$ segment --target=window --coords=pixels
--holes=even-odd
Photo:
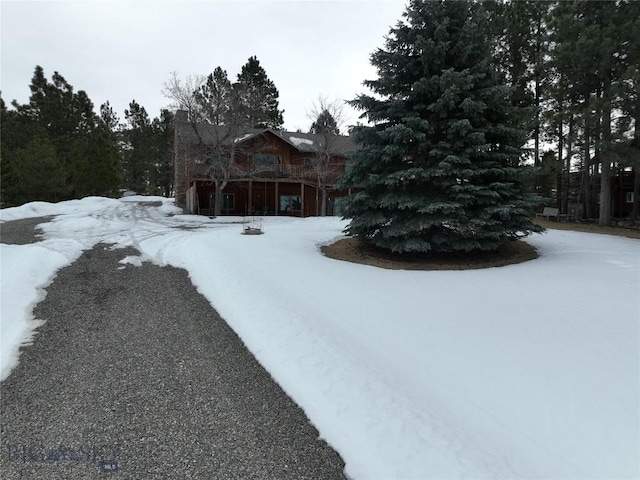
[[[225,211],[234,210],[235,208],[235,198],[234,194],[224,193],[223,192],[222,199],[222,210]]]
[[[280,211],[300,211],[302,208],[301,200],[301,196],[297,195],[280,195]]]
[[[230,211],[235,209],[235,199],[234,194],[228,193],[222,193],[222,211]],[[209,207],[212,213],[213,213],[215,205],[215,193],[210,193],[210,202]]]
[[[633,203],[634,201],[634,192],[626,192],[625,197],[625,202],[628,203]]]
[[[254,163],[256,171],[273,171],[276,169],[276,165],[282,165],[282,156],[280,155],[266,154],[258,153],[254,155]]]

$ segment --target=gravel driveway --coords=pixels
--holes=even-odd
[[[39,328],[32,345],[22,349],[19,365],[0,386],[2,451],[0,479],[234,479],[342,479],[344,465],[342,459],[321,439],[302,411],[282,390],[250,354],[242,342],[192,285],[185,270],[144,263],[139,267],[117,263],[127,255],[138,255],[136,250],[99,245],[61,272],[47,290],[47,298],[36,307],[34,316],[47,322]],[[5,233],[15,234],[9,222],[0,226],[3,243],[11,243]],[[36,221],[23,222],[23,236],[31,235]]]

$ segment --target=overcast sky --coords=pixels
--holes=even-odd
[[[250,56],[255,55],[279,91],[286,130],[308,130],[310,123],[306,113],[319,94],[335,99],[353,99],[356,94],[366,92],[362,80],[375,78],[375,70],[369,65],[369,55],[384,44],[384,37],[400,18],[406,4],[405,0],[245,1],[60,1],[42,2],[1,0],[1,63],[0,82],[3,98],[8,105],[13,99],[26,104],[30,93],[28,87],[36,65],[42,65],[48,80],[56,70],[77,90],[85,90],[97,109],[107,99],[122,120],[130,100],[135,99],[153,118],[170,103],[160,92],[173,70],[183,79],[190,74],[210,74],[217,65],[226,70],[233,81]],[[347,109],[347,124],[357,122],[358,113]]]

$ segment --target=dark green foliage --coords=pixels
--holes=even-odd
[[[542,229],[531,223],[530,216],[539,199],[527,193],[524,184],[529,171],[520,165],[526,133],[517,127],[520,121],[519,110],[509,102],[509,89],[499,83],[491,63],[491,46],[486,27],[486,15],[481,4],[469,1],[441,2],[412,1],[404,15],[405,19],[391,30],[384,49],[377,50],[370,59],[378,72],[378,79],[365,82],[378,96],[360,95],[351,103],[362,111],[374,126],[358,126],[352,131],[362,148],[354,154],[354,163],[342,180],[342,187],[362,187],[361,191],[349,197],[344,215],[352,219],[345,232],[395,252],[406,252],[495,250],[508,241]]]
[[[338,126],[336,121],[329,111],[326,109],[320,113],[316,119],[312,124],[310,128],[310,133],[316,134],[331,135],[338,135],[340,134]]]
[[[283,110],[278,110],[278,101],[279,93],[273,82],[268,78],[264,69],[257,58],[253,55],[242,68],[234,87],[241,99],[244,119],[241,123],[245,126],[256,128],[271,128],[276,129],[281,127],[283,123]]]
[[[151,179],[152,193],[168,197],[172,195],[174,179],[173,144],[174,140],[173,115],[169,110],[163,109],[159,118],[154,118],[152,125],[152,129],[154,142],[155,159],[151,175]]]
[[[16,175],[16,154],[18,149],[25,148],[36,132],[36,127],[23,115],[19,115],[17,111],[7,109],[4,101],[0,98],[0,181],[0,189],[1,195],[0,202],[2,206],[12,205],[16,203],[16,199],[19,187]]]
[[[632,163],[618,157],[617,153],[633,134],[632,120],[637,103],[638,57],[638,39],[640,35],[640,3],[631,1],[602,2],[568,1],[554,3],[549,15],[550,38],[552,45],[548,88],[546,92],[551,101],[549,111],[545,112],[550,125],[551,140],[556,141],[558,154],[566,157],[565,165],[559,176],[566,185],[561,204],[563,211],[567,211],[567,203],[570,167],[581,172],[581,187],[578,198],[582,216],[589,218],[598,217],[603,226],[610,222],[612,210],[611,198],[612,180],[617,168],[627,167]],[[600,183],[599,192],[594,188]]]
[[[201,110],[204,119],[214,125],[235,125],[243,118],[244,110],[241,106],[237,88],[229,81],[227,72],[218,66],[213,73],[208,76],[206,81],[195,94],[197,103]]]
[[[37,200],[55,202],[67,197],[69,188],[67,181],[67,170],[57,156],[54,144],[46,133],[42,131],[29,141],[25,148],[19,148],[14,153],[12,174],[15,181],[12,193],[14,202],[18,204]]]
[[[108,101],[106,103],[100,106],[100,119],[105,128],[110,132],[115,135],[120,129],[120,123],[119,119],[113,110]]]
[[[153,148],[151,123],[145,108],[141,106],[134,100],[129,105],[129,109],[125,110],[125,118],[127,122],[127,128],[123,134],[127,144],[125,148],[123,159],[123,165],[125,174],[124,183],[125,188],[129,189],[141,194],[146,193],[149,187],[150,173],[154,160],[154,152]]]
[[[548,1],[521,0],[519,1],[500,1],[483,3],[487,6],[490,15],[489,29],[492,40],[494,63],[506,82],[511,88],[510,98],[513,105],[520,107],[519,125],[530,133],[529,137],[534,143],[532,152],[535,167],[540,165],[542,127],[540,119],[544,88],[550,79],[544,74],[548,68],[548,16],[552,3]]]
[[[172,193],[173,179],[173,114],[167,110],[162,110],[160,117],[150,120],[145,108],[133,100],[129,105],[129,109],[125,110],[126,127],[122,133],[125,144],[123,154],[124,184],[126,188],[142,194],[162,195],[168,196]]]
[[[79,136],[71,141],[69,152],[69,162],[71,183],[74,187],[73,197],[80,198],[91,195],[92,196],[115,194],[122,181],[121,167],[122,163],[120,150],[114,141],[109,130],[104,127],[98,127],[87,135]]]
[[[84,91],[74,92],[73,88],[57,71],[53,74],[51,83],[47,80],[41,67],[37,66],[30,85],[31,94],[28,104],[22,105],[13,102],[13,110],[8,110],[2,104],[2,204],[13,205],[35,200],[61,200],[89,195],[112,194],[119,185],[120,169],[120,157],[115,137],[111,135],[110,126],[94,114],[93,104]],[[43,158],[37,159],[39,153]]]

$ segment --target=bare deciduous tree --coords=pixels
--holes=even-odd
[[[319,216],[326,216],[327,212],[328,180],[338,167],[332,164],[331,158],[340,153],[339,146],[341,139],[339,135],[345,120],[344,107],[344,102],[339,100],[329,100],[326,96],[319,95],[307,112],[307,116],[313,122],[309,132],[316,135],[316,155],[313,165],[317,180],[318,186],[322,194]]]
[[[202,142],[199,131],[195,125],[203,120],[202,110],[196,97],[196,93],[205,82],[206,77],[202,75],[188,75],[183,82],[178,76],[178,72],[171,72],[169,80],[164,83],[162,94],[172,102],[168,108],[174,111],[179,110],[183,110],[187,112],[189,121],[200,142]]]

